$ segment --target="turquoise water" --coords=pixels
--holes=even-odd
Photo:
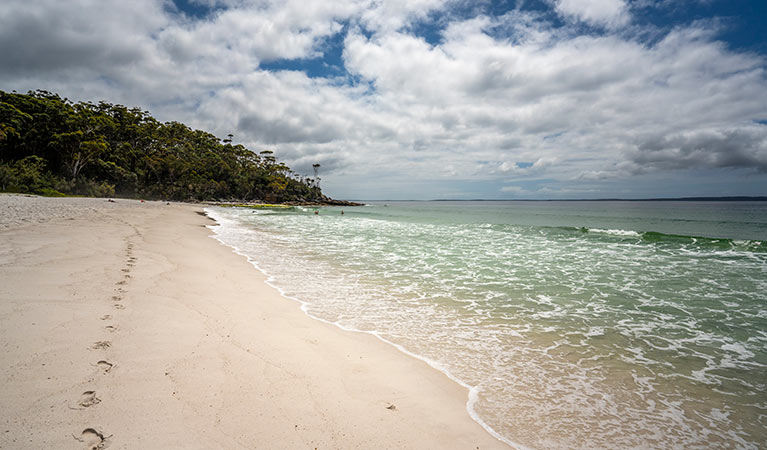
[[[370,332],[431,363],[471,389],[468,411],[484,426],[508,442],[535,448],[761,448],[767,437],[767,202],[394,202],[355,208],[335,208],[274,210],[209,208],[209,214],[221,224],[215,230],[217,238],[251,258],[285,294],[302,302],[309,315],[349,328]]]

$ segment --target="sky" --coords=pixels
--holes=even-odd
[[[319,163],[323,192],[338,199],[549,199],[767,195],[767,2],[760,0],[236,0],[3,0],[0,4],[0,91],[50,90],[75,101],[103,101],[141,107],[162,121],[177,121],[233,140],[255,151],[269,150],[298,173],[312,175],[312,164]]]

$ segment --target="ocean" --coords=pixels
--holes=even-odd
[[[625,201],[523,202],[507,201],[441,202],[375,202],[363,207],[260,209],[210,207],[205,209],[220,225],[212,227],[217,239],[249,258],[285,296],[301,302],[306,314],[345,328],[374,334],[412,356],[423,359],[469,389],[467,408],[472,417],[504,442],[535,449],[654,448],[764,448],[767,442],[767,202]]]

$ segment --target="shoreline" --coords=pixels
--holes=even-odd
[[[216,222],[216,225],[208,225],[209,229],[215,233],[209,237],[214,239],[237,255],[244,258],[258,271],[265,277],[264,283],[278,292],[283,297],[299,304],[301,310],[307,317],[325,324],[334,326],[346,332],[369,335],[394,348],[406,356],[423,362],[433,369],[445,375],[448,379],[464,388],[467,392],[465,407],[467,414],[487,432],[496,439],[512,448],[527,450],[527,448],[502,436],[481,418],[476,412],[474,408],[477,398],[478,390],[452,374],[448,368],[436,361],[412,352],[401,345],[388,340],[376,332],[347,327],[337,322],[330,321],[314,315],[308,311],[309,303],[286,294],[284,290],[273,283],[274,276],[259,266],[257,262],[237,248],[223,242],[215,232],[214,227],[222,225],[216,219],[210,216],[209,212],[205,211],[206,215]]]
[[[369,334],[352,333],[311,318],[296,303],[287,301],[252,264],[210,236],[210,218],[201,215],[203,206],[122,200],[78,199],[69,201],[81,213],[28,225],[0,227],[0,274],[6,282],[0,290],[0,344],[3,348],[0,395],[7,407],[0,415],[0,448],[107,448],[161,447],[218,448],[510,448],[491,435],[467,414],[465,389],[420,359],[412,358]]]

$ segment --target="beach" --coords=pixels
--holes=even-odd
[[[115,199],[61,199],[0,195],[0,423],[0,448],[184,448],[267,449],[440,448],[470,449],[509,448],[472,420],[466,409],[468,390],[419,359],[408,356],[372,335],[347,331],[308,317],[296,302],[282,296],[248,260],[212,238],[208,226],[214,224],[199,205]]]

